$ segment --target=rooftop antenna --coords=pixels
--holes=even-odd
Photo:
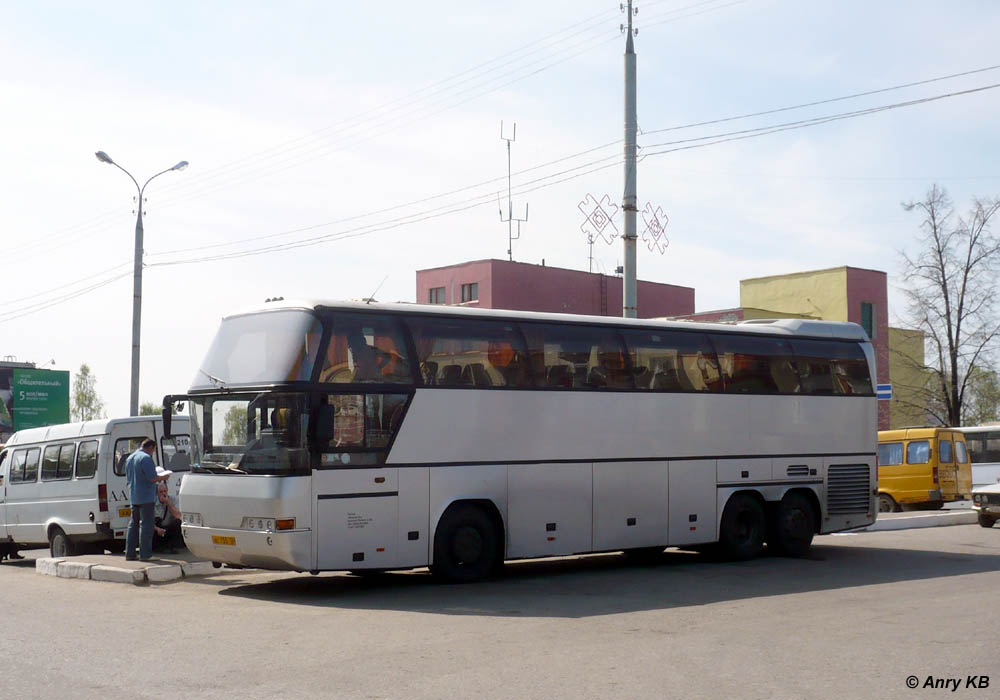
[[[388,278],[389,275],[387,274],[376,288],[369,297],[362,299],[367,305],[375,301],[375,295],[384,284],[384,283]]]
[[[499,193],[498,194],[498,207],[500,211],[500,221],[508,223],[508,252],[509,260],[512,261],[512,241],[520,239],[520,223],[528,221],[528,206],[526,202],[525,207],[524,218],[513,218],[511,186],[511,143],[516,140],[516,121],[513,125],[512,136],[508,138],[504,136],[504,130],[503,121],[501,121],[501,131],[500,136],[507,144],[508,176],[508,200],[507,215],[505,219],[502,206],[500,206]],[[513,235],[513,222],[517,221],[517,236]]]

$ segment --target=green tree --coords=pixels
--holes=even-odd
[[[922,201],[903,204],[905,211],[919,211],[923,216],[918,237],[919,249],[913,254],[902,252],[903,292],[908,301],[910,327],[923,332],[929,343],[929,362],[921,360],[917,367],[929,376],[923,403],[927,413],[943,425],[960,427],[966,420],[971,381],[981,370],[987,368],[1000,336],[1000,307],[997,300],[997,275],[1000,270],[1000,239],[990,228],[1000,206],[1000,199],[974,199],[965,215],[956,215],[946,189],[933,185]]]
[[[140,404],[139,411],[139,416],[157,416],[162,415],[162,405],[151,401],[147,401]],[[177,404],[171,404],[171,411],[173,415],[177,415],[178,411]]]
[[[223,436],[223,443],[226,445],[245,445],[247,441],[247,410],[245,406],[237,405],[232,405],[224,416],[225,424]]]
[[[106,417],[104,403],[97,391],[96,386],[97,381],[87,364],[83,362],[73,381],[71,414],[74,421],[86,421]]]

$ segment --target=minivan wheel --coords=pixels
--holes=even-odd
[[[70,556],[74,554],[74,545],[67,535],[58,527],[53,527],[49,534],[49,540],[51,556],[56,558]]]
[[[889,494],[883,493],[879,493],[878,498],[878,509],[879,513],[897,512],[900,510],[899,506]]]
[[[984,513],[980,512],[978,515],[978,523],[981,527],[986,528],[992,528],[996,521],[996,518],[990,516]]]

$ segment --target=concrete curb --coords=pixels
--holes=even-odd
[[[74,561],[61,558],[38,558],[35,562],[36,573],[63,578],[68,578],[140,585],[151,583],[157,584],[174,582],[185,578],[207,576],[217,572],[210,561],[183,562],[164,564],[152,564],[139,568],[129,568],[97,564],[81,561]]]
[[[147,582],[145,569],[128,569],[117,567],[98,565],[94,565],[91,570],[91,580],[138,585],[144,584]]]
[[[181,566],[173,564],[169,565],[157,565],[146,567],[145,572],[147,580],[151,583],[164,583],[180,579],[184,576]]]
[[[60,561],[56,567],[56,575],[61,578],[71,578],[89,580],[91,577],[91,570],[94,565],[88,563],[69,561]]]
[[[863,531],[886,531],[943,526],[973,524],[977,523],[977,515],[975,511],[943,511],[930,513],[910,514],[900,517],[877,519],[875,523]]]

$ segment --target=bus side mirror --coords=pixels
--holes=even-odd
[[[322,405],[314,412],[313,427],[313,440],[318,447],[322,447],[328,444],[334,437],[334,407],[329,405]]]
[[[162,422],[164,437],[168,438],[172,437],[171,429],[173,410],[173,404],[188,397],[185,395],[167,395],[163,397]],[[183,404],[178,407],[182,408]]]

